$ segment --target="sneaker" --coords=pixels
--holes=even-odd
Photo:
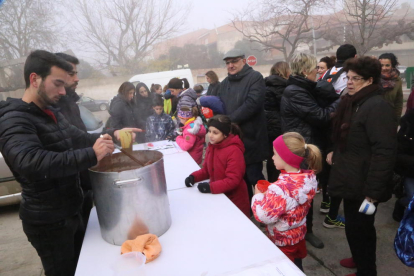
[[[333,220],[327,215],[323,223],[323,226],[327,228],[345,228],[345,219],[342,217],[338,215],[336,219],[334,220]]]
[[[321,201],[320,212],[325,214],[329,213],[330,206],[330,202],[322,202]]]
[[[321,191],[321,190],[318,186],[316,192],[318,195]]]
[[[356,266],[355,261],[354,263],[352,256],[351,258],[347,258],[340,261],[340,265],[346,268],[356,268]]]

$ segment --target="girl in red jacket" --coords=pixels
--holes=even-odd
[[[307,254],[305,239],[306,229],[306,216],[310,208],[317,187],[316,172],[320,171],[322,167],[321,156],[319,149],[315,146],[310,144],[306,144],[304,139],[299,133],[293,132],[288,132],[274,140],[273,145],[274,156],[272,158],[276,167],[281,173],[277,181],[267,188],[256,185],[255,190],[255,194],[252,199],[252,209],[256,220],[267,225],[268,236],[279,248],[288,257],[303,271],[302,264],[302,260]],[[305,160],[311,170],[301,170],[301,163]]]
[[[182,135],[176,137],[176,142],[182,150],[187,151],[196,162],[198,164],[202,164],[202,157],[204,146],[205,140],[206,130],[203,124],[201,117],[198,116],[198,110],[197,106],[191,107],[181,107],[178,111],[177,115],[183,125],[182,131]]]
[[[217,115],[208,120],[208,133],[210,142],[206,151],[203,168],[193,173],[185,179],[185,185],[190,188],[197,182],[210,179],[210,182],[203,182],[198,184],[199,191],[203,193],[211,193],[215,194],[224,193],[248,218],[250,215],[250,207],[248,195],[247,186],[243,178],[245,173],[244,146],[240,138],[240,130],[238,126],[231,123],[229,117],[222,115]]]

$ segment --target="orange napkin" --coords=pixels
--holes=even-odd
[[[123,243],[121,247],[121,254],[127,253],[135,251],[144,253],[146,257],[146,263],[150,262],[157,258],[161,252],[162,248],[156,235],[152,234],[145,234],[138,236],[133,240],[128,240]]]

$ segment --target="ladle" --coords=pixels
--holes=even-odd
[[[120,146],[114,143],[115,148],[116,148],[126,155],[134,161],[143,167],[147,165],[145,164],[144,164],[133,156],[131,153],[124,149]]]

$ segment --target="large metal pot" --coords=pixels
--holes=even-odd
[[[167,193],[164,166],[164,162],[162,153],[157,151],[142,150],[131,152],[137,159],[145,164],[149,161],[154,163],[142,167],[122,153],[117,153],[106,157],[99,162],[98,165],[89,169],[96,207],[102,236],[104,240],[111,244],[120,245],[125,241],[129,239],[134,239],[139,235],[150,233],[160,236],[168,230],[171,224],[171,218]]]

